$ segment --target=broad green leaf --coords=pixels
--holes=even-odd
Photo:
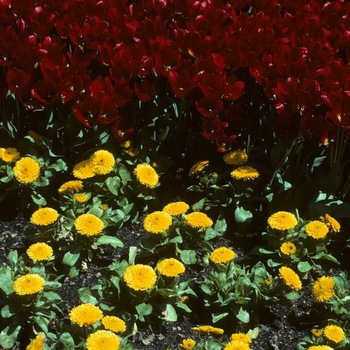
[[[186,265],[195,264],[197,261],[196,251],[194,250],[182,250],[180,256],[181,259]]]
[[[80,257],[80,254],[82,250],[82,247],[80,246],[76,246],[66,253],[65,254],[63,258],[63,263],[67,265],[72,267],[76,264]]]
[[[226,312],[224,313],[216,314],[212,314],[212,322],[215,323],[224,318],[230,313]]]
[[[78,294],[80,299],[83,303],[90,303],[94,305],[98,304],[98,300],[93,296],[91,291],[89,288],[85,287],[86,288],[81,288],[78,290]]]
[[[235,218],[235,221],[239,223],[245,224],[247,225],[251,223],[253,216],[252,212],[251,212],[248,210],[246,210],[242,207],[237,207],[234,214]]]
[[[119,239],[115,237],[106,235],[101,235],[96,242],[97,245],[101,245],[108,244],[115,248],[119,247],[123,247],[124,246],[123,242]]]
[[[21,325],[14,325],[12,324],[8,326],[0,333],[0,344],[4,349],[8,349],[12,348],[14,344],[21,329]]]
[[[73,337],[67,332],[65,332],[61,334],[61,335],[58,342],[57,347],[58,350],[73,350],[75,349],[75,345]]]
[[[240,308],[239,312],[236,315],[237,318],[241,321],[245,323],[248,323],[250,319],[250,317],[249,313],[241,308]]]
[[[298,263],[297,267],[299,271],[304,273],[309,271],[313,268],[312,267],[309,262],[305,261],[305,262],[302,261]]]
[[[177,321],[177,315],[176,311],[172,305],[171,304],[167,304],[166,307],[166,309],[163,313],[162,311],[163,319],[164,319],[168,321],[173,322]]]

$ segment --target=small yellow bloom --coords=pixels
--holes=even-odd
[[[93,170],[93,165],[90,160],[91,159],[89,159],[81,162],[80,162],[73,167],[73,176],[76,178],[81,180],[91,178],[95,176],[95,172]]]
[[[24,157],[19,160],[16,163],[13,169],[14,175],[17,181],[23,184],[28,184],[33,182],[39,177],[40,173],[40,167],[39,163],[32,158],[30,157]]]
[[[290,229],[296,226],[298,222],[295,216],[291,213],[283,211],[279,211],[271,215],[268,219],[268,225],[273,229],[280,230],[282,231]]]
[[[314,345],[316,346],[311,346],[307,349],[310,350],[334,350],[333,348],[327,345]]]
[[[58,217],[59,216],[57,211],[56,210],[52,208],[47,207],[45,208],[41,208],[35,211],[32,215],[30,220],[34,225],[43,226],[47,226],[57,221]]]
[[[247,334],[243,333],[233,333],[231,336],[231,340],[236,341],[240,341],[244,343],[251,343],[252,340],[251,339]]]
[[[300,279],[298,275],[291,269],[287,267],[284,266],[279,269],[279,277],[283,279],[284,283],[292,289],[296,290],[300,290],[302,288],[302,284]]]
[[[106,204],[102,204],[101,203],[100,208],[105,211],[106,210],[108,209],[108,205]]]
[[[136,291],[145,291],[149,289],[153,288],[157,280],[157,276],[153,268],[147,265],[139,264],[129,266],[124,272],[123,278],[128,287]]]
[[[112,153],[109,152],[105,150],[101,150],[94,152],[90,158],[90,160],[93,172],[97,175],[104,175],[108,174],[112,171],[115,164],[115,159]]]
[[[135,148],[131,147],[133,148],[130,148],[126,150],[125,149],[125,153],[126,153],[131,156],[134,157],[135,157],[139,154],[139,150]]]
[[[89,350],[118,350],[120,346],[120,340],[117,335],[116,336],[113,332],[106,330],[97,330],[97,331],[89,335],[86,342],[86,349]]]
[[[241,341],[235,340],[233,340],[226,344],[224,350],[250,350],[250,348],[249,344]]]
[[[316,220],[315,220],[306,225],[305,229],[308,236],[312,237],[315,239],[321,239],[325,237],[329,231],[329,230],[326,224],[320,221]]]
[[[209,161],[200,161],[196,163],[190,168],[189,175],[191,177],[196,175],[200,173],[209,165]]]
[[[102,319],[103,315],[103,314],[99,307],[94,305],[90,303],[86,303],[77,306],[70,310],[69,317],[71,322],[76,324],[81,327],[95,324],[98,321]]]
[[[340,232],[340,229],[341,227],[338,221],[329,215],[327,214],[326,213],[324,217],[321,216],[321,220],[325,223],[330,230],[331,231],[335,233]]]
[[[334,325],[329,325],[324,328],[324,336],[330,340],[336,343],[340,343],[345,338],[345,334],[342,328],[338,326]]]
[[[165,232],[171,225],[172,224],[172,220],[171,216],[167,213],[163,211],[155,211],[154,213],[148,214],[144,220],[144,229],[148,232],[157,234]]]
[[[135,169],[134,172],[139,183],[149,188],[153,188],[158,184],[159,178],[159,177],[157,173],[154,169],[153,167],[148,164],[144,163],[145,164],[138,164]]]
[[[126,141],[120,144],[120,148],[121,147],[125,149],[129,148],[130,146],[131,148],[132,142],[129,140]]]
[[[176,277],[176,276],[185,272],[185,267],[183,263],[176,259],[172,258],[168,258],[163,260],[157,264],[157,269],[161,275],[169,277]]]
[[[212,226],[213,225],[213,221],[204,213],[200,212],[192,212],[194,213],[187,214],[185,218],[185,223],[191,227],[199,229],[204,230]]]
[[[121,318],[113,316],[104,316],[101,321],[106,330],[110,330],[116,333],[122,333],[126,331],[126,325],[124,321]]]
[[[322,276],[315,281],[312,287],[312,295],[315,301],[318,302],[325,302],[334,297],[334,288],[335,282],[333,278],[331,277]]]
[[[26,295],[30,295],[35,294],[39,292],[44,288],[45,282],[44,278],[37,274],[26,274],[16,279],[13,284],[13,289],[16,294],[21,296]]]
[[[318,329],[312,329],[311,332],[315,337],[319,337],[323,334],[322,330]]]
[[[181,347],[186,350],[191,350],[195,347],[196,343],[193,339],[189,338],[188,339],[184,339],[180,345],[180,347]]]
[[[247,162],[248,160],[248,156],[246,152],[244,151],[239,150],[235,150],[224,154],[223,159],[226,164],[235,165],[241,165]]]
[[[26,348],[26,350],[44,350],[44,346],[45,336],[43,333],[39,333],[30,343]]]
[[[10,163],[18,160],[19,158],[20,160],[20,154],[17,150],[16,148],[2,148],[0,154],[0,159],[1,159],[7,163]]]
[[[86,202],[88,199],[88,195],[84,193],[78,193],[79,194],[75,194],[73,197],[77,202],[82,203]]]
[[[88,236],[92,236],[100,234],[104,228],[104,224],[102,220],[96,216],[92,214],[82,214],[75,219],[74,225],[78,233],[82,235]]]
[[[32,244],[27,250],[26,252],[30,259],[39,261],[43,261],[48,260],[52,257],[53,253],[53,251],[52,247],[45,243],[39,243]]]
[[[215,249],[210,255],[210,257],[209,257],[211,261],[217,264],[222,263],[226,263],[234,259],[235,255],[234,251],[228,248],[224,247],[222,247]]]
[[[193,331],[205,333],[209,334],[213,334],[222,335],[224,332],[224,330],[220,328],[218,328],[208,325],[201,325],[203,326],[193,327],[192,329]]]
[[[259,173],[255,168],[248,166],[240,166],[231,172],[231,177],[236,180],[245,180],[243,181],[249,180],[253,180],[259,177]]]
[[[80,192],[83,188],[83,182],[80,180],[74,180],[66,182],[58,189],[59,194],[67,194],[71,193]]]
[[[267,285],[271,285],[273,283],[273,279],[272,278],[268,278],[264,280],[264,283]]]
[[[280,250],[283,254],[288,255],[295,254],[296,252],[296,247],[293,243],[289,242],[286,242],[281,245]]]
[[[167,204],[162,210],[173,216],[180,215],[185,213],[189,210],[189,206],[187,203],[180,201],[179,202],[175,202]]]

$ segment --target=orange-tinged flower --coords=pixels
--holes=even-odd
[[[213,221],[204,213],[200,212],[192,212],[194,213],[187,214],[185,218],[185,223],[191,227],[199,229],[204,230],[212,226],[213,225]]]
[[[194,176],[200,173],[209,165],[209,161],[200,161],[196,163],[191,167],[191,168],[189,172],[189,176]]]
[[[39,163],[32,158],[30,157],[24,157],[19,160],[16,163],[13,169],[14,175],[17,181],[23,184],[27,184],[32,183],[39,177],[40,173],[40,167]]]
[[[332,277],[322,276],[315,281],[312,287],[312,295],[315,301],[318,302],[325,302],[334,297],[335,292],[334,291],[335,282],[333,278]]]
[[[217,264],[222,263],[226,263],[234,259],[235,255],[234,251],[226,247],[220,247],[218,248],[217,248],[211,253],[209,258],[210,258],[211,261]]]
[[[287,212],[283,211],[279,211],[271,215],[268,219],[268,225],[273,229],[280,230],[282,231],[290,229],[296,226],[298,222],[294,214]]]
[[[157,173],[154,169],[153,167],[148,164],[144,163],[145,164],[138,164],[135,169],[134,172],[139,183],[140,183],[145,186],[150,188],[154,188],[158,183],[159,179],[159,177]]]
[[[89,236],[93,236],[97,235],[101,233],[104,227],[104,224],[102,220],[96,216],[92,214],[82,214],[75,219],[74,225],[78,233],[82,235]]]
[[[67,194],[71,193],[80,192],[83,188],[83,182],[80,180],[73,180],[71,181],[65,182],[64,184],[60,186],[60,187],[58,190],[59,194]]]
[[[172,224],[172,220],[171,216],[167,213],[163,211],[155,211],[154,213],[148,214],[144,220],[144,229],[148,232],[156,234],[162,233],[166,231],[171,225]]]
[[[176,259],[172,258],[168,258],[163,260],[157,264],[157,269],[161,275],[169,277],[176,277],[176,276],[185,272],[185,267],[183,263]]]
[[[45,243],[38,242],[38,243],[33,244],[28,248],[26,252],[30,259],[39,261],[43,261],[48,260],[52,257],[53,253],[53,251],[52,247]]]
[[[289,242],[286,242],[281,245],[280,250],[283,254],[288,255],[295,254],[296,252],[296,247],[293,243]]]
[[[71,322],[76,324],[81,327],[86,326],[93,325],[103,317],[103,314],[99,307],[94,305],[90,303],[86,303],[77,306],[70,310],[69,317]]]
[[[34,225],[43,226],[47,226],[57,221],[58,217],[58,213],[55,209],[47,207],[43,208],[41,208],[35,211],[32,215],[30,220]]]
[[[39,333],[30,343],[26,348],[26,350],[44,350],[45,339],[45,335],[43,333]]]
[[[315,239],[321,239],[325,237],[329,231],[329,230],[326,224],[320,221],[316,220],[315,220],[306,225],[305,229],[308,236],[312,237]]]
[[[244,151],[239,150],[235,150],[224,154],[223,159],[226,164],[235,165],[241,165],[247,162],[248,160],[248,156],[246,152]]]
[[[302,288],[302,284],[300,279],[298,275],[291,269],[287,267],[284,266],[279,269],[279,274],[281,279],[282,278],[284,282],[284,283],[292,289],[296,290],[300,290]]]
[[[259,173],[255,168],[248,166],[240,166],[232,171],[231,173],[231,177],[236,180],[242,180],[246,181],[249,180],[253,180],[259,177]]]
[[[147,265],[139,264],[129,266],[124,272],[123,278],[128,287],[136,291],[145,291],[149,289],[153,288],[157,280],[157,276],[153,268]]]
[[[16,294],[21,296],[26,295],[30,295],[35,294],[39,292],[44,288],[45,282],[44,278],[37,274],[26,274],[16,279],[13,284],[13,289]]]
[[[19,158],[20,160],[20,154],[17,150],[16,148],[2,148],[0,152],[0,159],[1,159],[7,163],[10,163],[18,160]]]
[[[124,321],[120,318],[115,316],[104,316],[101,321],[106,330],[110,330],[116,333],[122,333],[126,331],[126,325]]]
[[[325,223],[330,230],[331,231],[335,233],[340,232],[340,229],[341,227],[338,221],[329,215],[327,214],[326,213],[324,217],[321,216],[321,220]]]

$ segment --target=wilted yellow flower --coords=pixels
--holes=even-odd
[[[318,329],[312,329],[311,332],[315,337],[319,337],[323,334],[322,330]]]
[[[125,153],[129,154],[130,156],[135,157],[139,154],[139,150],[135,148],[131,147],[131,148],[125,150]]]
[[[180,347],[181,347],[186,350],[191,350],[195,347],[196,343],[193,339],[189,338],[188,339],[184,339],[180,345]]]
[[[286,242],[281,245],[280,249],[283,254],[288,255],[295,254],[296,250],[296,246],[292,243],[290,242]]]
[[[172,223],[172,220],[171,215],[163,211],[155,211],[154,213],[148,214],[144,220],[144,229],[148,232],[158,234],[164,232],[170,227]]]
[[[280,211],[271,215],[268,219],[268,225],[273,229],[281,230],[281,231],[290,229],[296,226],[298,222],[294,214],[284,211]]]
[[[98,175],[105,175],[111,172],[112,171],[115,164],[115,159],[112,153],[109,152],[105,150],[99,150],[95,152],[94,152],[90,158],[90,161],[92,165],[93,172]]]
[[[316,346],[311,346],[307,349],[310,350],[334,350],[333,348],[327,345],[314,345]]]
[[[226,263],[234,259],[235,254],[234,251],[228,248],[224,247],[221,247],[217,248],[211,253],[209,258],[210,258],[211,261],[217,264],[222,263]]]
[[[200,212],[192,212],[194,213],[187,214],[185,218],[185,223],[190,226],[194,228],[201,229],[203,230],[208,228],[212,226],[213,225],[213,221],[204,213]]]
[[[118,350],[120,346],[120,340],[117,335],[116,336],[113,332],[106,330],[97,330],[97,331],[89,335],[86,342],[86,346],[87,350]]]
[[[86,303],[77,306],[70,310],[69,317],[71,322],[76,324],[81,327],[95,324],[98,321],[103,317],[103,314],[100,308],[90,303]]]
[[[1,159],[7,163],[10,163],[18,160],[19,158],[20,160],[20,154],[17,150],[16,148],[2,148],[0,152],[0,159]]]
[[[193,327],[192,329],[193,331],[205,333],[212,334],[222,335],[224,332],[224,330],[220,328],[218,328],[208,325],[201,325],[203,326]]]
[[[41,208],[35,211],[32,215],[30,221],[35,225],[42,226],[46,226],[54,223],[58,218],[58,213],[55,209],[47,207],[43,208]]]
[[[33,244],[27,249],[27,251],[26,252],[30,259],[40,261],[48,260],[52,257],[53,253],[53,251],[52,247],[45,243],[39,243],[41,242]]]
[[[72,197],[78,202],[83,203],[87,201],[88,199],[88,195],[84,193],[79,193],[77,194],[76,194]]]
[[[32,158],[30,157],[24,157],[19,160],[16,163],[13,169],[14,175],[17,181],[23,184],[26,184],[34,182],[39,176],[40,172],[40,167],[39,163]]]
[[[122,333],[126,331],[126,325],[124,321],[121,318],[113,316],[104,316],[101,321],[104,327],[108,330],[110,330],[116,333]]]
[[[26,350],[44,350],[44,344],[45,336],[43,333],[39,333],[30,343],[26,348]]]
[[[279,269],[279,275],[283,280],[286,285],[295,290],[299,290],[302,288],[302,284],[300,279],[298,275],[290,268],[284,266]]]
[[[248,160],[248,156],[246,152],[244,151],[239,150],[235,150],[224,154],[223,159],[225,163],[232,165],[241,165],[247,162]]]
[[[209,161],[200,161],[196,163],[190,168],[189,175],[189,176],[193,176],[198,174],[202,172],[209,164]]]
[[[259,173],[255,168],[248,166],[242,166],[233,170],[230,175],[231,175],[232,178],[238,180],[245,180],[243,181],[249,180],[253,180],[259,177]]]
[[[127,268],[123,274],[123,278],[128,287],[134,290],[139,291],[145,291],[152,288],[155,284],[157,280],[157,276],[153,268],[147,265],[139,264],[135,264],[137,265],[132,265]]]
[[[34,294],[40,292],[43,288],[45,284],[45,280],[40,275],[36,274],[26,274],[16,279],[13,284],[13,288],[14,292],[18,295],[29,295]]]
[[[153,167],[148,164],[144,163],[145,164],[138,164],[135,169],[134,172],[139,183],[140,183],[145,186],[150,188],[154,188],[158,183],[159,179],[159,177],[157,173],[154,169]]]
[[[174,277],[185,272],[185,267],[183,263],[176,259],[172,258],[168,258],[163,260],[157,264],[157,268],[160,274],[169,277]]]
[[[176,215],[180,215],[186,213],[189,209],[189,205],[186,203],[182,201],[178,201],[180,202],[175,202],[167,204],[163,209],[163,211],[167,212],[169,214],[174,216]]]
[[[337,343],[341,342],[345,337],[345,334],[342,328],[338,326],[334,325],[329,325],[324,328],[324,332],[323,332],[325,337],[334,342]]]
[[[80,192],[83,188],[83,182],[80,180],[73,180],[71,181],[65,182],[58,190],[59,194],[66,194]]]
[[[233,333],[231,336],[231,340],[234,341],[240,341],[244,343],[251,343],[252,340],[251,339],[247,334],[243,333]]]
[[[82,214],[75,219],[74,225],[78,233],[82,235],[88,236],[92,236],[97,235],[101,233],[104,227],[104,224],[102,220],[96,216],[92,214]]]
[[[322,221],[324,222],[331,231],[335,233],[339,232],[341,227],[338,221],[329,215],[327,214],[326,213],[324,217],[321,216]]]
[[[73,175],[74,177],[82,180],[85,179],[91,178],[95,176],[95,174],[93,170],[93,165],[90,160],[91,159],[88,159],[80,162],[73,167]]]
[[[320,239],[325,237],[329,231],[329,230],[326,224],[320,221],[316,220],[315,220],[306,225],[305,229],[308,236],[312,237],[316,239]]]
[[[125,149],[129,148],[130,146],[131,148],[132,142],[129,140],[128,140],[124,142],[119,144],[120,146],[121,147]]]
[[[334,295],[334,288],[335,282],[333,278],[332,277],[322,276],[315,281],[312,287],[312,295],[316,302],[325,302],[332,298]]]
[[[226,344],[224,350],[250,350],[250,346],[246,343],[242,341],[234,340],[233,340]]]

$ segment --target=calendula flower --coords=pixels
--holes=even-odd
[[[149,188],[153,188],[158,184],[159,178],[159,177],[157,173],[154,169],[153,167],[148,164],[144,163],[145,164],[138,164],[135,169],[134,172],[139,183]]]
[[[286,242],[281,245],[280,250],[283,254],[288,255],[295,254],[296,250],[296,246],[292,243],[290,242]]]
[[[241,165],[247,162],[248,160],[248,156],[246,152],[244,151],[239,150],[235,150],[224,154],[223,159],[225,163],[232,165]]]
[[[13,169],[14,175],[17,181],[23,184],[26,184],[34,182],[39,176],[40,172],[40,167],[39,163],[32,158],[30,157],[24,157],[19,160],[16,163]]]
[[[267,285],[271,285],[273,283],[273,279],[272,278],[268,278],[264,280],[264,283]]]
[[[196,175],[200,173],[209,165],[209,161],[200,161],[196,163],[190,168],[189,175],[191,177]]]
[[[52,224],[57,221],[58,217],[58,213],[55,209],[47,207],[43,208],[41,208],[35,211],[32,215],[30,221],[35,225],[42,226],[46,226]]]
[[[300,290],[302,288],[302,284],[300,279],[298,275],[290,268],[284,266],[279,269],[279,277],[283,279],[284,283],[292,289],[296,290]]]
[[[259,173],[255,168],[248,166],[240,166],[232,171],[231,174],[230,174],[233,179],[238,180],[245,180],[243,181],[249,180],[253,180],[259,177]]]
[[[127,268],[123,274],[123,278],[128,287],[136,291],[145,291],[152,288],[155,284],[157,280],[157,276],[153,268],[147,265],[139,264],[135,264],[137,265],[132,265]]]
[[[44,346],[45,336],[43,333],[39,333],[30,343],[26,348],[26,350],[44,350]]]
[[[13,284],[13,289],[16,294],[21,296],[26,295],[30,295],[35,294],[41,291],[43,288],[45,284],[45,280],[40,275],[36,274],[26,274],[16,279]]]
[[[86,346],[87,350],[118,350],[120,346],[120,340],[117,335],[110,331],[106,330],[97,330],[97,331],[89,335],[86,342]]]
[[[73,197],[77,202],[82,203],[86,202],[88,199],[88,195],[84,193],[78,193],[79,194],[75,194]]]
[[[337,343],[341,342],[345,338],[345,334],[342,328],[338,326],[334,325],[329,325],[324,328],[324,332],[323,332],[325,337],[334,342]]]
[[[168,258],[163,260],[157,264],[157,269],[161,275],[169,277],[174,277],[185,272],[185,267],[183,263],[176,259],[172,258]]]
[[[218,247],[220,248],[216,248],[210,255],[210,257],[209,257],[211,261],[217,264],[222,263],[226,263],[234,259],[235,255],[234,251],[228,248],[224,247]]]
[[[1,159],[7,163],[10,163],[18,160],[19,158],[20,160],[20,154],[17,150],[16,148],[2,148],[0,152],[0,159]]]
[[[334,350],[333,348],[327,345],[314,345],[316,346],[311,346],[307,349],[310,350]]]
[[[312,295],[315,301],[318,302],[325,302],[334,297],[334,288],[335,282],[333,278],[332,277],[322,276],[315,281],[312,287]]]
[[[73,180],[71,181],[65,182],[63,185],[62,184],[58,190],[59,195],[60,194],[67,194],[74,193],[82,191],[83,187],[83,182],[80,180]]]
[[[296,226],[298,222],[294,214],[284,211],[280,211],[271,215],[268,219],[268,225],[273,229],[281,230],[281,231],[290,229]]]
[[[246,343],[241,341],[233,340],[226,344],[224,350],[250,350],[250,346]]]
[[[192,212],[194,213],[187,214],[185,218],[185,223],[191,227],[199,229],[204,230],[212,226],[213,225],[213,221],[204,213],[200,212]]]
[[[326,224],[320,221],[316,220],[315,220],[306,225],[305,229],[308,236],[312,237],[316,239],[321,239],[325,237],[329,231],[329,230]]]
[[[100,308],[90,303],[86,303],[77,306],[71,309],[69,313],[69,317],[71,322],[76,324],[81,327],[95,324],[98,321],[102,319],[103,315],[103,314]]]
[[[244,343],[251,343],[252,340],[251,339],[247,334],[241,333],[233,333],[231,336],[231,340],[234,341],[240,341]]]
[[[82,179],[80,180],[91,178],[95,176],[95,172],[93,170],[93,165],[90,160],[91,159],[89,159],[81,162],[80,162],[73,167],[73,176],[78,179]]]
[[[106,330],[110,330],[116,333],[122,333],[126,331],[126,325],[124,321],[121,318],[113,316],[104,316],[101,321]]]
[[[30,259],[39,261],[43,261],[48,260],[52,257],[53,253],[53,251],[52,247],[45,243],[39,243],[32,244],[27,250],[26,252]]]
[[[326,213],[324,217],[321,216],[321,220],[325,223],[330,230],[331,231],[335,233],[339,232],[341,227],[338,221],[329,215],[327,214]]]
[[[322,330],[318,329],[312,329],[311,332],[315,337],[319,337],[323,334]]]
[[[167,204],[163,209],[163,211],[173,216],[180,215],[186,213],[189,209],[189,205],[186,203],[182,201],[178,201],[180,202],[175,202]]]
[[[220,328],[218,328],[208,325],[201,325],[203,326],[193,327],[192,330],[194,331],[203,333],[212,334],[222,335],[224,332],[224,330]]]
[[[104,175],[108,174],[112,171],[115,164],[115,159],[112,153],[109,152],[105,150],[99,150],[95,152],[94,152],[90,158],[90,160],[92,167],[94,173],[98,175]]]
[[[125,150],[125,154],[126,153],[131,156],[134,157],[135,157],[139,154],[139,150],[135,148],[131,147],[131,148]]]
[[[171,215],[163,211],[155,211],[154,213],[148,214],[144,220],[144,229],[148,232],[158,234],[164,232],[170,227],[172,223],[172,220]]]
[[[101,233],[104,227],[104,224],[102,220],[96,216],[92,214],[82,214],[75,219],[74,225],[78,233],[82,235],[88,236],[92,236],[97,235]]]
[[[106,204],[102,204],[101,203],[100,208],[105,211],[106,210],[108,209],[108,205]]]
[[[181,347],[186,350],[191,350],[195,347],[196,343],[193,339],[189,338],[188,339],[184,339],[180,345],[180,347]]]

